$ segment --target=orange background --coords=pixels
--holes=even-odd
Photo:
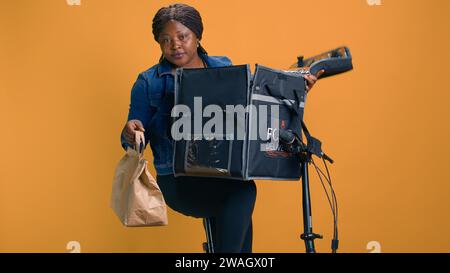
[[[348,45],[354,57],[354,71],[319,81],[308,98],[305,119],[314,135],[322,140],[324,149],[336,162],[331,169],[339,204],[340,252],[369,252],[366,245],[371,241],[379,242],[382,252],[450,252],[450,177],[448,167],[450,152],[449,104],[450,24],[450,0],[381,0],[381,6],[369,6],[366,0],[314,1],[209,0],[184,2],[194,5],[202,15],[205,27],[203,45],[211,55],[227,55],[237,64],[260,64],[283,70],[296,61],[297,54],[314,55],[341,45]],[[157,62],[161,51],[151,35],[151,21],[157,10],[173,1],[131,0],[81,0],[81,6],[68,6],[65,0],[0,0],[0,123],[1,127],[0,192],[0,252],[68,252],[66,246],[69,241],[79,241],[82,252],[200,252],[204,234],[200,220],[169,211],[169,226],[152,228],[124,228],[108,206],[114,170],[123,153],[119,141],[119,135],[127,116],[130,90],[138,74]],[[290,182],[258,181],[258,195],[254,215],[254,252],[303,252],[300,183]],[[325,239],[315,242],[318,252],[329,252],[332,229],[331,213],[317,175],[311,174],[311,183],[314,231],[325,234]],[[146,157],[151,162],[151,151],[146,151]]]

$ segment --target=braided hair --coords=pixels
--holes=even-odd
[[[161,33],[167,22],[171,20],[175,20],[182,24],[188,28],[196,35],[199,40],[201,40],[203,31],[203,26],[202,19],[199,12],[194,8],[190,6],[185,4],[178,3],[159,9],[153,19],[152,27],[152,31],[154,36],[155,41],[159,42],[158,40]],[[198,53],[207,55],[206,50],[199,44],[197,49]],[[162,55],[159,61],[163,60],[164,56]]]

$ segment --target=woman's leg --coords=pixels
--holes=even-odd
[[[252,244],[253,238],[252,234],[253,234],[252,224],[252,220],[250,220],[250,223],[245,237],[241,253],[252,253]]]
[[[216,217],[216,230],[217,252],[243,252],[244,241],[246,244],[246,251],[251,251],[252,245],[251,220],[252,215],[256,198],[256,184],[252,181],[247,181],[242,184],[228,185],[230,188],[230,193],[224,204],[223,204],[221,212]]]
[[[179,177],[175,178],[172,174],[165,176],[158,176],[157,181],[163,193],[167,204],[173,209],[185,215],[204,218],[207,217],[212,219],[211,223],[215,247],[216,252],[251,252],[251,243],[252,239],[251,226],[251,218],[256,198],[256,184],[252,181],[238,181],[226,179],[195,177]]]

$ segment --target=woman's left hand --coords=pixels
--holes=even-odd
[[[305,75],[304,77],[307,81],[306,93],[307,92],[309,92],[315,84],[320,76],[326,71],[324,70],[320,70],[316,75],[308,74],[310,75]]]

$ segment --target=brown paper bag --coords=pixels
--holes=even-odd
[[[126,153],[119,163],[115,171],[115,176],[113,181],[111,199],[111,207],[124,225],[128,227],[147,226],[160,226],[168,224],[167,209],[163,196],[156,181],[147,169],[147,161],[143,157],[144,150],[140,151],[140,143],[145,144],[144,135],[142,132],[136,132],[136,144],[134,148],[128,148]]]

